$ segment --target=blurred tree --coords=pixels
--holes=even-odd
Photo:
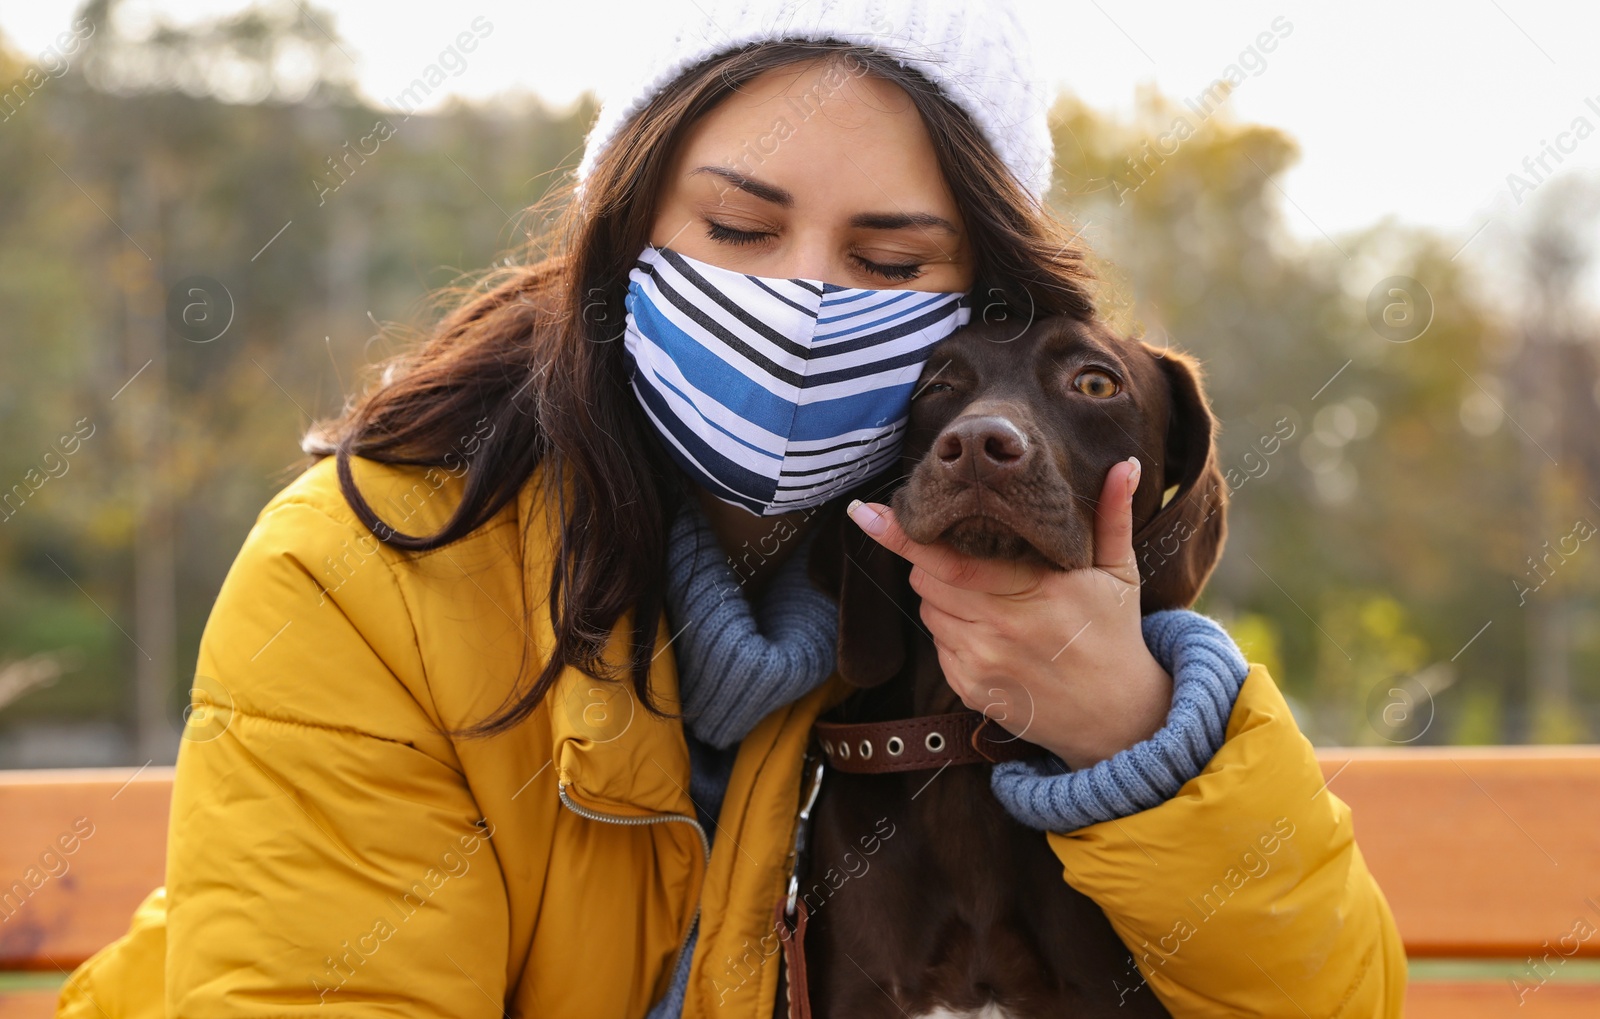
[[[67,647],[83,649],[72,673],[21,695],[0,714],[0,732],[73,717],[115,721],[130,734],[124,745],[79,751],[87,762],[171,760],[198,638],[217,587],[260,506],[289,478],[304,425],[338,407],[408,327],[432,317],[431,290],[495,260],[519,235],[514,213],[541,197],[559,166],[574,163],[595,108],[591,99],[560,113],[535,104],[410,114],[377,108],[354,95],[329,16],[313,7],[279,3],[196,25],[140,24],[119,19],[117,4],[96,1],[80,12],[97,27],[66,73],[34,92],[0,130],[0,428],[0,494],[19,483],[26,502],[0,514],[0,661]],[[175,310],[198,303],[227,329],[212,337],[174,329]],[[348,158],[349,178],[329,194],[329,162],[365,140],[365,154]],[[0,41],[0,72],[19,75],[29,62]],[[70,456],[56,452],[79,420],[90,433]],[[244,104],[224,81],[250,80],[263,98]],[[374,125],[393,126],[374,153]],[[66,466],[51,478],[41,459]],[[30,469],[47,482],[30,490]],[[195,276],[210,281],[189,296]]]
[[[349,104],[357,101],[353,60],[338,42],[335,16],[326,10],[294,0],[260,0],[238,12],[180,26],[147,8],[130,9],[120,0],[89,0],[78,13],[99,28],[89,39],[80,67],[90,86],[110,93],[182,92],[186,95],[234,104],[280,103]]]
[[[1595,323],[1580,297],[1579,284],[1594,265],[1596,235],[1600,228],[1600,180],[1569,174],[1555,177],[1535,197],[1519,238],[1523,299],[1504,371],[1509,383],[1510,420],[1522,440],[1522,466],[1515,483],[1529,495],[1521,516],[1523,561],[1514,569],[1520,606],[1528,618],[1526,671],[1531,701],[1530,738],[1543,742],[1566,742],[1592,738],[1592,730],[1574,710],[1572,671],[1576,627],[1587,614],[1593,627],[1597,547],[1590,540],[1600,528],[1600,384]]]

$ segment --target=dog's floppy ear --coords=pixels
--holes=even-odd
[[[1159,366],[1170,391],[1171,411],[1165,442],[1165,462],[1161,484],[1165,502],[1142,527],[1136,525],[1133,544],[1141,576],[1141,613],[1146,614],[1163,609],[1188,607],[1195,601],[1218,561],[1226,538],[1225,514],[1228,491],[1218,464],[1215,439],[1216,423],[1202,390],[1200,365],[1193,359],[1174,350],[1157,351],[1146,346]],[[1164,493],[1176,486],[1169,498]]]
[[[814,526],[819,529],[811,551],[807,574],[819,587],[836,598],[840,611],[836,666],[842,678],[856,687],[873,687],[899,675],[906,661],[905,608],[915,596],[909,582],[910,563],[873,540],[843,511],[850,500],[844,497],[823,511]]]

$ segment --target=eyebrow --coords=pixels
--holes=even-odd
[[[778,186],[759,181],[728,168],[708,165],[703,165],[691,171],[689,176],[702,173],[710,173],[726,180],[735,187],[756,197],[786,208],[794,206],[794,198],[792,193]]]
[[[943,217],[927,212],[908,213],[900,212],[864,212],[852,216],[848,224],[859,229],[892,230],[914,227],[939,229],[952,234],[960,234],[955,225]],[[760,181],[725,167],[705,165],[690,171],[690,176],[701,173],[710,173],[725,180],[737,189],[784,208],[794,206],[794,197],[791,192],[775,185]]]
[[[849,222],[851,226],[860,228],[892,230],[914,226],[919,227],[941,229],[951,234],[959,234],[957,228],[945,218],[929,213],[900,213],[861,213],[853,216]]]

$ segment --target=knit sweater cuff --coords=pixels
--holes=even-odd
[[[1021,823],[1043,831],[1066,832],[1154,807],[1171,798],[1183,784],[1201,773],[1223,743],[1232,709],[1250,664],[1219,622],[1186,608],[1154,612],[1142,618],[1143,637],[1152,654],[1173,678],[1173,698],[1166,724],[1151,737],[1083,770],[1071,771],[1053,755],[1044,762],[1022,760],[994,766],[991,787],[1004,808]]]

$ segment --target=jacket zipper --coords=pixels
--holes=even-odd
[[[639,826],[665,822],[685,823],[691,826],[698,836],[703,850],[708,872],[711,856],[711,847],[702,825],[694,818],[687,815],[675,813],[662,813],[639,816],[631,816],[601,813],[582,806],[573,801],[568,794],[566,784],[562,783],[558,785],[558,795],[563,805],[579,816],[594,821],[629,826]],[[697,927],[701,909],[700,895],[697,895],[695,910],[689,926],[679,945],[670,970],[675,971],[687,946]]]

